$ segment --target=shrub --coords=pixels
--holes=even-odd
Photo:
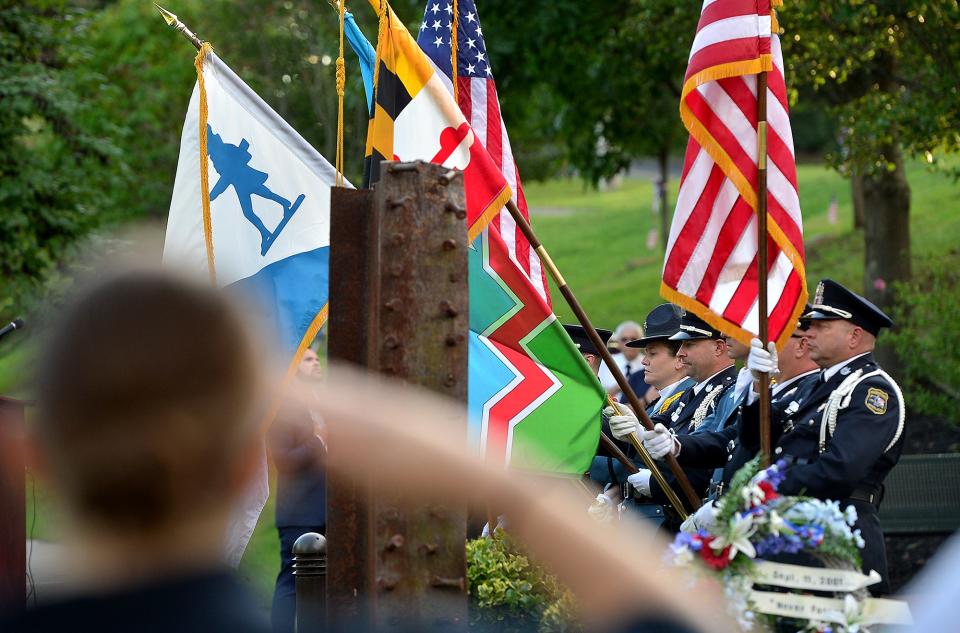
[[[945,418],[955,425],[960,422],[957,405],[960,397],[960,321],[954,318],[960,302],[960,251],[953,250],[944,255],[925,258],[915,262],[913,281],[896,285],[896,303],[893,316],[896,326],[887,341],[893,345],[900,362],[900,374],[908,409]]]
[[[505,533],[499,531],[494,537],[475,539],[467,543],[467,562],[472,625],[507,632],[517,631],[568,632],[582,630],[576,622],[573,596],[555,578],[520,552]]]

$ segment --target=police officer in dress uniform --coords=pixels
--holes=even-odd
[[[681,466],[714,468],[707,496],[708,501],[718,498],[738,470],[756,455],[756,447],[744,447],[739,440],[741,417],[753,378],[749,369],[743,369],[738,377],[737,388],[741,383],[741,378],[746,374],[750,381],[736,399],[731,397],[735,390],[729,391],[715,413],[715,418],[728,417],[717,424],[718,430],[697,433],[676,438],[664,432],[643,442],[649,453],[658,459],[672,451]],[[785,399],[795,399],[795,395],[809,382],[817,380],[820,369],[809,356],[809,346],[806,336],[810,321],[802,318],[779,356],[779,373],[776,381],[771,387],[771,400],[775,404]],[[724,404],[732,400],[736,400],[736,409],[728,412]]]
[[[869,588],[875,596],[890,593],[883,535],[877,514],[883,494],[883,480],[899,459],[903,444],[905,409],[901,390],[894,380],[879,367],[872,354],[880,329],[892,327],[892,320],[871,302],[827,278],[819,283],[811,310],[803,316],[812,321],[807,334],[811,357],[822,369],[818,379],[808,384],[792,398],[782,398],[772,409],[772,438],[774,459],[784,459],[789,463],[779,492],[788,495],[806,494],[822,499],[838,500],[842,508],[852,504],[859,515],[856,525],[866,543],[862,553],[863,571],[876,570],[883,580]],[[741,442],[755,448],[759,442],[759,410],[756,402],[744,409]],[[776,352],[761,349],[757,340],[748,360],[748,367],[761,369],[776,361]]]
[[[642,439],[660,432],[669,432],[680,436],[695,432],[713,411],[727,389],[735,383],[736,371],[733,360],[728,357],[726,343],[721,333],[692,313],[686,311],[681,318],[679,331],[667,340],[682,342],[677,355],[683,362],[686,374],[697,382],[681,396],[669,413],[658,413],[651,417],[656,431],[644,431],[636,417],[629,411],[610,417],[610,429],[617,439],[636,432]],[[628,477],[628,481],[637,493],[663,505],[668,503],[667,497],[648,469],[643,469]],[[694,489],[702,496],[705,492],[710,479],[710,471],[705,469],[688,469],[685,473]],[[664,476],[669,485],[682,494],[671,473],[664,468]],[[667,526],[675,531],[680,525],[674,516]],[[613,414],[609,407],[605,412]]]
[[[646,409],[648,416],[652,418],[657,415],[670,415],[685,392],[696,384],[693,379],[685,375],[684,366],[677,355],[681,345],[680,341],[669,341],[679,331],[683,310],[674,304],[661,304],[653,309],[646,317],[643,327],[646,336],[625,343],[626,347],[644,349],[643,363],[646,381],[656,389],[659,395]],[[646,497],[636,497],[631,494],[632,486],[624,481],[621,495],[625,500],[624,507],[652,521],[659,526],[666,520],[666,507]],[[636,452],[631,444],[627,455],[636,460]]]

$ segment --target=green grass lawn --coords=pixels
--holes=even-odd
[[[652,187],[648,180],[628,179],[616,187],[601,191],[586,188],[578,181],[567,180],[528,184],[525,188],[537,232],[596,325],[610,328],[625,319],[641,320],[649,309],[662,301],[658,295],[662,255],[658,246],[652,251],[646,247],[647,232],[658,223],[651,211]],[[812,282],[826,275],[858,289],[862,283],[863,257],[862,235],[852,230],[852,212],[849,184],[834,171],[814,164],[799,167],[800,192],[808,251],[807,278]],[[912,190],[912,243],[914,256],[939,254],[960,242],[960,186],[945,175],[932,173],[920,164],[912,164],[907,171]],[[273,523],[274,512],[272,498],[266,507],[240,567],[240,573],[252,583],[265,607],[269,605],[274,580],[279,568],[278,542]],[[39,538],[56,540],[60,514],[52,497],[38,485],[33,491],[28,483],[28,532]],[[0,355],[0,393],[10,393],[18,384],[30,353],[23,344]],[[554,308],[561,320],[573,321],[571,312],[555,291]],[[832,195],[839,201],[838,223],[828,224],[827,211]],[[36,493],[36,521],[34,525],[32,493]],[[671,201],[676,199],[676,182],[672,183]]]
[[[659,244],[651,251],[646,245],[648,230],[660,225],[652,210],[653,192],[650,180],[628,179],[617,187],[601,191],[585,188],[580,182],[567,180],[527,184],[525,190],[536,232],[597,327],[612,327],[624,319],[641,320],[651,307],[663,301],[658,295],[663,253]],[[807,254],[807,277],[811,285],[826,275],[856,289],[862,286],[863,256],[863,235],[853,230],[850,184],[836,172],[820,165],[800,165],[798,175]],[[907,175],[912,188],[911,241],[914,256],[940,254],[960,242],[960,185],[944,174],[932,173],[922,164],[910,164]],[[562,321],[575,319],[558,292],[554,292],[554,310]],[[827,211],[832,197],[837,197],[839,211],[837,224],[829,224]],[[671,202],[676,200],[678,182],[674,181],[671,188]]]

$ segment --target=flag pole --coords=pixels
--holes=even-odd
[[[765,350],[769,340],[767,279],[768,275],[767,178],[767,71],[761,71],[757,77],[757,137],[758,154],[757,158],[758,172],[757,188],[758,200],[757,208],[758,224],[758,253],[757,257],[758,275],[758,332],[760,340]],[[760,436],[761,465],[765,467],[770,465],[771,451],[771,413],[770,374],[761,373],[759,380]]]
[[[627,438],[638,454],[645,465],[651,472],[652,476],[657,482],[668,499],[670,503],[677,511],[681,518],[685,520],[688,515],[681,501],[676,493],[665,479],[662,473],[651,456],[635,434],[631,434]],[[608,396],[608,401],[611,406],[617,413],[622,413],[619,404],[610,396]]]
[[[195,46],[199,52],[204,42],[194,33],[174,14],[155,3],[154,5],[168,26],[180,33]]]
[[[639,399],[626,379],[565,280],[534,232],[531,226],[512,199],[507,202],[507,208],[521,231],[537,254],[569,306],[572,310],[617,383],[640,422],[648,430],[653,430],[653,425]],[[701,505],[700,499],[673,455],[667,455],[664,459],[689,502],[691,508],[696,511]],[[636,446],[641,441],[632,433],[629,440]],[[677,508],[682,514],[683,508]]]

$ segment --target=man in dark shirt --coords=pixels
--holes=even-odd
[[[320,374],[317,354],[309,347],[304,353],[298,368],[297,381],[301,400],[289,402],[281,411],[268,433],[268,445],[277,471],[276,522],[280,544],[281,567],[277,577],[271,612],[271,617],[274,633],[294,633],[296,598],[292,548],[297,538],[307,532],[325,533],[326,482],[323,461],[326,449],[324,441],[324,425],[310,399],[315,397],[310,384]]]

